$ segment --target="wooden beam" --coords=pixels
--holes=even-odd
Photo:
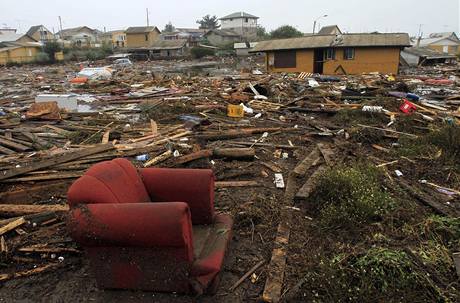
[[[68,162],[91,155],[107,151],[114,149],[114,145],[110,144],[100,145],[95,147],[83,149],[80,150],[67,152],[63,154],[54,155],[53,157],[39,161],[31,162],[27,165],[22,167],[10,169],[2,174],[0,174],[0,181],[8,179],[31,172],[35,171],[55,165]]]
[[[13,230],[18,227],[27,222],[26,221],[23,217],[22,217],[18,219],[9,223],[4,226],[0,228],[0,236],[12,230]]]
[[[19,216],[23,215],[39,213],[44,212],[65,212],[69,210],[69,206],[65,205],[20,205],[4,204],[0,204],[0,215],[7,216]]]

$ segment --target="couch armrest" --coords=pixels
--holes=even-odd
[[[144,169],[140,169],[141,176],[152,201],[159,201],[166,202],[181,201],[185,202],[189,205],[193,224],[212,224],[214,219],[214,175],[212,170],[200,169],[171,169],[148,168]]]
[[[169,202],[167,203],[141,203],[119,204],[98,204],[80,205],[70,210],[68,221],[68,226],[71,237],[84,247],[108,247],[112,246],[129,247],[184,247],[184,256],[188,261],[193,261],[193,244],[190,211],[188,205],[182,202]]]

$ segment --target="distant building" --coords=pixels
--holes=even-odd
[[[17,29],[9,28],[0,28],[0,34],[9,33],[16,33],[17,31]]]
[[[99,42],[99,36],[103,33],[95,29],[92,29],[86,26],[79,27],[66,29],[64,29],[56,34],[62,40],[70,42],[73,46],[78,47],[91,47],[98,46]]]
[[[187,40],[190,47],[198,46],[198,45],[204,38],[204,36],[208,30],[204,29],[181,28],[175,28],[174,32],[168,33],[162,33],[162,39],[165,40]]]
[[[231,30],[223,29],[215,29],[207,32],[204,36],[205,39],[210,43],[215,46],[222,46],[230,44],[236,42],[240,42],[242,41],[242,37],[237,33]]]
[[[432,49],[425,47],[409,47],[411,48],[406,48],[401,52],[401,56],[407,65],[412,66],[422,66],[438,64],[455,64],[457,60],[456,55],[452,55],[436,51]]]
[[[325,74],[331,75],[338,74],[357,74],[375,72],[390,74],[395,74],[399,72],[400,55],[402,48],[410,46],[410,40],[407,33],[391,33],[389,34],[354,34],[332,35],[318,35],[296,38],[266,41],[259,42],[251,52],[266,52],[266,66],[268,72],[301,72]]]
[[[31,37],[37,41],[44,42],[50,41],[55,39],[55,38],[54,34],[45,27],[42,25],[36,25],[38,26],[33,26],[28,30],[26,34],[30,37]]]
[[[161,40],[159,39],[154,41],[151,45],[145,47],[131,48],[130,52],[133,56],[137,58],[154,59],[161,59],[178,58],[185,57],[189,55],[189,49],[187,40],[184,39],[180,40]]]
[[[343,33],[337,25],[331,25],[329,26],[322,27],[318,33],[318,35],[338,35]]]
[[[221,30],[229,30],[234,32],[241,36],[245,40],[249,40],[257,38],[257,33],[258,21],[259,17],[243,12],[237,12],[224,17],[220,18],[221,24]]]
[[[126,31],[126,46],[129,48],[133,48],[148,47],[152,45],[156,41],[160,39],[160,35],[161,33],[157,27],[153,26],[146,27],[129,27]]]
[[[235,43],[234,46],[235,51],[237,56],[248,56],[250,51],[252,51],[254,47],[256,47],[258,43],[256,42],[242,42],[238,43]]]
[[[106,45],[110,45],[114,48],[125,48],[126,46],[126,31],[124,30],[112,30],[114,31],[109,31],[105,32],[101,35],[101,39],[104,44]]]
[[[454,54],[452,55],[460,54],[460,40],[457,35],[453,32],[446,32],[444,33],[438,33],[430,34],[428,38],[423,39],[413,40],[413,45],[417,47],[427,47],[436,51],[448,54]]]
[[[32,62],[36,60],[38,54],[41,50],[42,44],[38,42],[0,42],[0,65],[4,65],[10,63],[19,63],[19,64]]]

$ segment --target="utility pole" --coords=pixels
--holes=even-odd
[[[146,12],[147,22],[147,26],[149,26],[149,12],[148,8],[146,8]]]
[[[61,16],[58,16],[60,29],[62,35],[62,29],[63,31],[62,25],[62,21]]]

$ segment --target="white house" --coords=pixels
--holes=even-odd
[[[243,12],[237,12],[224,17],[220,18],[221,24],[221,30],[230,30],[239,34],[243,38],[248,40],[253,39],[257,37],[257,31],[258,21],[259,17]]]

